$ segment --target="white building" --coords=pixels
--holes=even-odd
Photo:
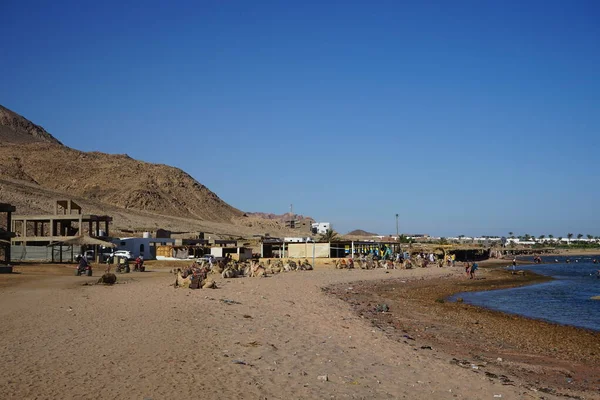
[[[331,224],[328,222],[320,222],[318,223],[314,223],[311,225],[311,229],[313,234],[326,234],[326,233],[330,228],[331,230]]]
[[[145,260],[156,258],[156,246],[169,244],[173,244],[176,240],[167,238],[133,237],[123,238],[113,239],[113,243],[117,245],[116,250],[127,250],[132,252],[134,259],[140,255],[142,255]]]
[[[284,240],[284,242],[289,243],[301,243],[310,242],[313,240],[309,237],[285,237]]]

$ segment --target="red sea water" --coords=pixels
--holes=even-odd
[[[452,297],[454,299],[460,297],[466,303],[508,313],[520,315],[531,318],[600,331],[600,300],[591,300],[592,296],[600,296],[600,281],[599,274],[600,264],[594,264],[593,259],[600,261],[600,256],[587,256],[583,257],[569,257],[570,263],[566,263],[567,257],[542,257],[542,264],[522,266],[516,268],[530,270],[537,273],[553,277],[553,281],[523,287],[479,292],[460,293]],[[506,268],[512,269],[512,266]]]

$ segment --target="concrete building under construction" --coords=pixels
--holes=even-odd
[[[11,229],[12,223],[12,213],[15,212],[15,207],[10,204],[4,203],[0,203],[0,266],[1,272],[11,272],[11,267],[7,266],[11,261],[11,239],[15,236]]]
[[[102,216],[82,213],[82,208],[71,200],[58,200],[55,205],[54,214],[46,215],[16,215],[12,217],[12,230],[16,235],[11,242],[16,245],[46,245],[53,242],[69,240],[79,236],[85,235],[99,237],[109,236],[109,224],[112,220],[112,217],[106,215]]]
[[[78,253],[81,248],[74,249],[72,245],[64,246],[59,243],[71,241],[84,236],[95,238],[100,237],[108,237],[110,224],[112,217],[104,215],[83,214],[82,209],[78,204],[71,200],[59,200],[55,202],[54,214],[34,215],[13,215],[10,225],[14,235],[11,239],[13,260],[32,260],[49,261],[71,259],[74,253]],[[57,246],[48,246],[52,244],[58,244]]]

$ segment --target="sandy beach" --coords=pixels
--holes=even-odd
[[[506,277],[495,277],[494,272],[482,269],[479,281],[465,281],[462,268],[430,268],[411,270],[334,270],[331,265],[319,266],[313,271],[291,272],[263,278],[217,279],[218,290],[173,289],[169,266],[149,265],[150,272],[119,275],[121,283],[110,287],[95,284],[97,277],[75,277],[71,266],[20,266],[14,276],[0,276],[0,337],[0,399],[221,399],[228,398],[269,399],[298,398],[415,399],[550,399],[574,396],[584,399],[600,398],[599,335],[595,333],[507,316],[456,303],[436,301],[464,285],[503,285]],[[389,313],[375,313],[373,307],[383,300],[390,306]],[[544,331],[549,342],[531,340]],[[559,385],[554,375],[565,374],[565,384]]]

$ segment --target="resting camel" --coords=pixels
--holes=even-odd
[[[313,268],[312,264],[309,263],[308,259],[305,259],[300,265],[300,269],[303,270],[313,270]]]
[[[204,266],[200,267],[194,262],[193,264],[182,271],[179,267],[176,271],[176,280],[174,286],[175,288],[180,287],[185,287],[190,288],[190,286],[194,281],[198,281],[198,287],[205,288],[216,288],[216,281],[207,278],[209,271],[208,267]]]
[[[176,278],[174,286],[175,288],[180,287],[184,287],[189,288],[189,286],[191,282],[191,275],[184,278],[182,274],[182,273],[181,269],[177,269],[176,274]]]
[[[249,276],[252,277],[266,277],[266,270],[264,266],[262,264],[253,262],[250,267]]]

